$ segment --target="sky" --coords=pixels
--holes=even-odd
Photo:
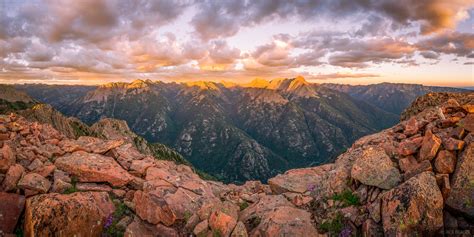
[[[0,0],[0,83],[94,84],[141,79],[172,81],[189,81],[193,80],[247,82],[255,78],[271,79],[304,76],[308,81],[320,83],[368,84],[386,82],[449,86],[474,86],[474,0],[240,0],[185,0],[181,1],[163,0],[148,1],[142,0]]]

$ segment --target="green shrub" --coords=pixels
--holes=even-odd
[[[344,192],[338,194],[334,194],[332,198],[333,200],[338,201],[342,201],[344,204],[344,206],[360,205],[360,201],[358,196],[354,194],[349,190],[345,190]]]
[[[220,231],[218,230],[213,230],[212,232],[212,236],[215,237],[222,237],[222,235]]]
[[[71,183],[72,187],[69,188],[64,191],[63,194],[69,194],[74,193],[78,191],[76,187],[77,182],[77,180],[78,182],[77,177],[73,176],[71,179]]]
[[[244,201],[245,202],[239,203],[240,211],[241,211],[245,209],[249,206],[248,202]]]
[[[343,222],[343,218],[342,214],[338,213],[334,219],[327,221],[324,222],[319,225],[319,228],[325,232],[329,232],[331,234],[338,235],[342,230],[344,226]]]

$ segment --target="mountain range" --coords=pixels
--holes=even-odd
[[[474,93],[429,93],[416,99],[403,113],[404,118],[396,125],[357,140],[333,162],[318,166],[288,170],[269,179],[267,184],[252,179],[241,185],[203,179],[189,165],[165,160],[168,155],[151,153],[147,142],[129,130],[126,121],[103,118],[91,126],[84,125],[81,134],[69,133],[68,127],[75,119],[66,117],[48,105],[37,103],[26,109],[14,110],[8,115],[0,113],[0,235],[11,236],[161,236],[166,237],[199,236],[245,237],[250,236],[451,236],[453,232],[469,236],[474,226],[474,187],[472,182],[474,175]],[[10,98],[9,103],[18,103]],[[83,132],[92,132],[88,137]]]
[[[49,104],[67,116],[73,116],[90,125],[104,118],[114,118],[126,121],[131,130],[152,143],[158,142],[173,148],[196,167],[226,182],[240,182],[252,179],[265,180],[288,169],[312,166],[329,162],[346,149],[357,139],[363,136],[393,125],[398,121],[400,114],[416,97],[432,91],[463,91],[460,89],[402,84],[392,84],[386,83],[364,86],[357,86],[309,83],[302,77],[289,79],[278,79],[270,81],[257,79],[247,84],[205,82],[169,83],[138,80],[128,83],[111,83],[99,86],[21,85],[17,87],[39,101]]]

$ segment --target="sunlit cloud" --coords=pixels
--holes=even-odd
[[[180,0],[138,1],[88,0],[79,1],[53,0],[36,0],[32,1],[0,1],[0,82],[31,82],[88,84],[101,83],[108,80],[131,80],[135,78],[146,78],[164,80],[215,80],[248,81],[255,77],[268,78],[292,77],[299,74],[315,80],[338,80],[342,78],[356,82],[363,78],[380,81],[392,79],[394,68],[400,66],[407,72],[421,70],[428,65],[437,64],[448,71],[459,71],[463,82],[472,77],[472,59],[474,55],[474,28],[458,30],[457,25],[473,21],[474,3],[469,0],[408,0],[354,1],[338,0],[294,1],[276,0],[234,1]],[[249,28],[266,32],[269,25],[278,27],[276,32],[265,34],[265,40],[247,33]],[[234,41],[235,36],[247,42]],[[408,83],[417,79],[406,77]]]

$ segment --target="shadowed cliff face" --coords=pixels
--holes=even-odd
[[[168,236],[210,235],[231,236],[283,236],[358,235],[367,236],[424,235],[441,235],[451,230],[470,231],[474,226],[473,189],[474,171],[474,94],[456,94],[446,100],[433,99],[425,109],[390,128],[358,139],[332,163],[308,168],[292,169],[269,179],[268,185],[255,181],[247,181],[244,185],[226,184],[201,179],[191,167],[141,153],[131,139],[133,135],[122,121],[106,119],[93,126],[94,130],[101,131],[107,139],[85,136],[74,139],[69,138],[48,124],[33,122],[15,114],[0,116],[0,213],[3,218],[0,227],[2,234],[23,233],[28,236],[54,235],[107,236],[149,236],[158,233]],[[420,101],[426,101],[439,96],[433,95]]]
[[[310,83],[301,77],[293,79],[283,79],[267,82],[255,81],[245,85],[232,85],[209,82],[197,82],[181,84],[137,80],[131,83],[111,83],[97,88],[86,93],[78,88],[68,91],[82,91],[69,98],[61,98],[57,109],[70,116],[74,116],[89,124],[93,123],[104,117],[117,118],[127,122],[132,131],[152,142],[160,142],[174,148],[195,166],[225,181],[243,181],[251,179],[265,180],[270,177],[291,168],[325,163],[332,160],[358,138],[394,124],[398,116],[351,97],[346,94]],[[41,101],[41,90],[55,91],[50,87],[35,88],[25,86],[26,91],[32,91]]]

